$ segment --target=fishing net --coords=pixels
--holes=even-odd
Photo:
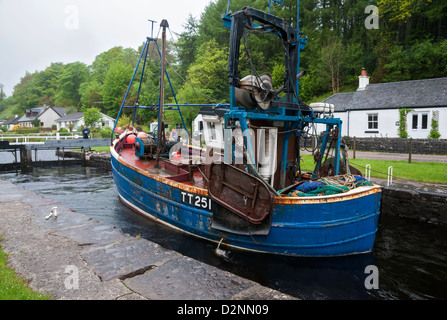
[[[365,179],[364,177],[350,174],[345,174],[343,175],[323,178],[316,181],[307,181],[301,184],[288,194],[289,197],[307,197],[329,195],[333,195],[347,192],[350,190],[363,186],[371,186],[374,184],[372,182]]]

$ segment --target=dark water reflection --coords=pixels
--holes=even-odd
[[[388,216],[381,216],[379,228],[373,253],[354,256],[333,258],[299,258],[275,256],[237,251],[228,251],[226,257],[217,256],[214,251],[216,246],[206,241],[189,236],[148,220],[130,210],[119,201],[111,173],[95,168],[73,167],[46,169],[34,169],[33,173],[25,175],[12,173],[0,174],[0,177],[19,184],[28,189],[68,206],[97,220],[112,224],[133,236],[140,236],[183,254],[255,281],[261,284],[302,299],[409,299],[413,300],[426,299],[447,299],[447,228]],[[365,289],[365,280],[369,274],[364,274],[367,265],[376,265],[379,271],[379,289]]]

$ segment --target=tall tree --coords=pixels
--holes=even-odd
[[[83,63],[79,62],[75,62],[66,65],[58,80],[58,92],[55,97],[58,105],[66,107],[80,107],[80,100],[81,96],[79,91],[81,84],[87,80],[89,75],[89,71],[87,66]]]
[[[6,95],[3,90],[4,86],[4,85],[0,83],[0,104],[6,96]]]
[[[178,70],[179,74],[182,78],[186,78],[187,70],[192,64],[195,60],[198,47],[199,36],[197,31],[198,27],[198,21],[190,14],[188,17],[187,21],[183,26],[186,30],[180,34],[178,40],[174,45],[177,60],[180,62]]]
[[[103,96],[103,104],[106,111],[107,109],[107,115],[112,117],[116,117],[119,111],[120,105],[124,98],[126,90],[130,82],[131,76],[132,78],[133,69],[131,65],[127,65],[120,61],[117,61],[111,65],[108,71],[104,81],[102,94]]]

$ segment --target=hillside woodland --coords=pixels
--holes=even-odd
[[[372,83],[388,82],[440,77],[447,76],[447,0],[300,0],[300,36],[307,39],[306,49],[302,51],[300,69],[308,72],[300,81],[300,99],[306,102],[316,101],[320,98],[338,92],[356,90],[361,69],[366,67]],[[9,118],[26,110],[43,105],[66,107],[72,112],[83,111],[95,107],[112,117],[116,117],[144,44],[136,48],[115,47],[105,52],[99,53],[90,66],[80,62],[66,63],[54,62],[44,70],[25,74],[14,88],[13,95],[6,97],[0,84],[0,118]],[[185,30],[180,34],[173,30],[168,31],[168,72],[179,103],[223,103],[229,100],[227,73],[229,42],[229,30],[223,27],[221,15],[227,11],[228,0],[214,0],[205,8],[200,17],[190,16],[184,23]],[[284,53],[281,43],[271,35],[252,32],[247,34],[241,47],[241,77],[254,72],[271,74],[275,88],[282,86],[284,74]],[[139,105],[151,105],[158,102],[159,74],[159,55],[152,43],[149,52],[149,66],[144,76],[142,91],[139,97]],[[297,0],[281,0],[284,4],[272,2],[272,14],[285,18],[296,28]],[[232,0],[230,10],[234,12],[245,6],[268,11],[269,0]],[[137,121],[144,123],[152,121],[157,112],[140,110]],[[181,107],[188,125],[197,113],[197,108]],[[131,105],[137,100],[138,85],[132,88],[126,104]],[[165,115],[171,123],[179,123],[175,113],[167,111]],[[378,17],[370,16],[375,12],[365,10],[370,4],[378,7]],[[174,101],[172,93],[167,89],[167,101]]]

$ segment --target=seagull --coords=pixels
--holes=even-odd
[[[46,220],[50,219],[54,214],[54,218],[57,219],[58,214],[57,211],[57,207],[53,207],[51,210],[49,215],[47,217],[46,215]]]
[[[225,239],[223,238],[222,238],[219,243],[217,248],[215,249],[215,253],[216,255],[224,258],[228,258],[228,251],[227,251],[220,249],[220,246],[222,242]]]

